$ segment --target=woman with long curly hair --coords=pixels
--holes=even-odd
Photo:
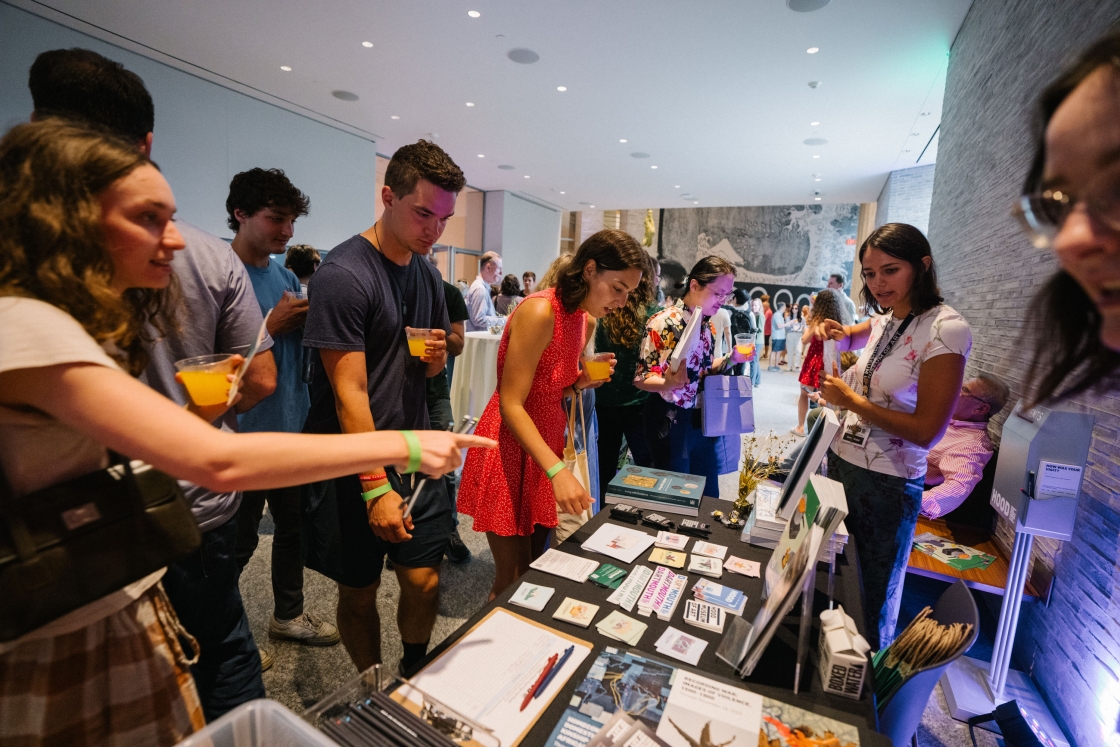
[[[646,438],[643,422],[643,412],[649,393],[637,388],[633,383],[646,322],[659,308],[653,300],[660,280],[657,260],[649,256],[649,268],[644,272],[638,288],[631,294],[625,306],[612,312],[598,322],[594,339],[596,353],[614,353],[616,362],[616,374],[596,391],[596,409],[598,428],[598,459],[600,499],[617,470],[621,455],[623,436],[637,466],[652,467],[652,456]]]
[[[80,126],[50,119],[14,127],[0,141],[0,466],[13,497],[30,502],[41,489],[108,467],[108,449],[217,492],[267,489],[410,463],[409,438],[398,432],[329,436],[266,433],[238,434],[220,431],[208,422],[224,413],[210,409],[203,417],[187,411],[133,378],[144,369],[152,337],[174,324],[173,255],[186,246],[173,221],[175,198],[159,170],[132,144]],[[162,569],[0,645],[0,744],[174,744],[204,724],[191,669],[198,647],[182,627],[161,586]],[[426,473],[443,474],[458,465],[461,447],[494,443],[440,432],[417,432],[421,449],[412,451]]]
[[[818,293],[810,314],[804,324],[801,340],[805,352],[799,376],[798,425],[791,430],[792,434],[800,437],[805,435],[805,424],[808,411],[809,396],[819,389],[819,378],[823,365],[823,342],[815,337],[816,332],[824,321],[832,320],[843,325],[846,320],[842,301],[837,291],[830,289],[824,289]]]

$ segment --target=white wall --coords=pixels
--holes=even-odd
[[[520,276],[526,271],[536,272],[538,279],[558,255],[562,211],[525,198],[508,191],[495,191],[485,193],[483,250],[499,252],[503,258],[503,273]]]
[[[230,238],[224,205],[232,175],[255,166],[281,168],[311,200],[311,213],[297,222],[293,243],[307,243],[326,251],[374,222],[375,143],[268,104],[7,5],[0,4],[0,128],[4,130],[27,120],[33,106],[27,86],[28,71],[37,54],[50,49],[77,47],[90,49],[119,62],[143,79],[155,102],[155,136],[152,156],[172,185],[182,219],[222,237]]]

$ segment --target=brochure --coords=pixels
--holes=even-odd
[[[996,558],[975,548],[954,543],[947,539],[930,533],[924,533],[913,538],[913,548],[944,563],[957,570],[962,571],[976,569],[983,570],[989,567]]]
[[[554,588],[523,582],[510,598],[509,602],[514,605],[538,611],[542,611],[554,593]]]
[[[655,733],[671,747],[697,747],[701,745],[741,745],[752,747],[759,744],[759,734],[761,727],[763,698],[758,694],[679,669],[675,677],[662,719]]]
[[[655,538],[640,530],[607,522],[599,527],[592,536],[580,546],[585,550],[598,553],[617,559],[625,563],[632,563],[647,549],[653,545]]]

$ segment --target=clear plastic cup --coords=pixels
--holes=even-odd
[[[302,291],[290,291],[286,291],[290,297],[294,300],[306,300],[307,298],[306,292]]]
[[[406,335],[411,356],[420,357],[426,354],[426,341],[434,337],[431,329],[426,329],[406,328]]]
[[[741,354],[749,358],[754,353],[754,336],[749,334],[738,334],[734,336],[736,350]]]
[[[192,402],[198,406],[207,406],[223,404],[228,400],[231,383],[228,378],[229,374],[235,373],[232,354],[214,354],[183,359],[174,363],[179,372],[181,380]]]
[[[610,353],[602,353],[582,359],[584,368],[587,372],[590,379],[594,381],[608,380],[611,375],[610,369],[611,365],[611,361],[615,356]]]

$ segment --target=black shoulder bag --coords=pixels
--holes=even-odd
[[[12,641],[68,613],[139,580],[198,548],[202,538],[178,481],[146,464],[132,465],[127,458],[110,451],[112,466],[17,498],[0,467],[0,600],[0,642]]]

